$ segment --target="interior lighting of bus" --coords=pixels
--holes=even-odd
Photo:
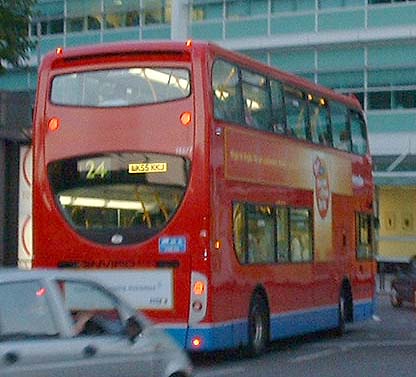
[[[221,89],[216,89],[214,92],[215,96],[220,100],[222,101],[226,101],[229,98],[230,94],[228,91]],[[245,99],[247,100],[245,100],[247,108],[251,110],[258,110],[261,108],[260,104],[256,101],[252,99],[248,98]]]
[[[228,94],[230,93],[224,90],[216,89],[215,91],[215,95],[218,99],[223,100],[224,100],[228,99],[230,94]]]
[[[50,131],[55,131],[59,129],[60,127],[60,119],[55,117],[52,117],[48,122],[48,127]]]
[[[130,210],[143,211],[143,205],[139,202],[123,200],[108,200],[96,198],[82,197],[59,196],[59,200],[62,206],[66,206],[67,205],[85,207],[101,208],[118,209],[123,209]]]
[[[136,75],[148,80],[170,86],[179,88],[183,90],[187,90],[189,86],[189,80],[175,76],[176,75],[166,73],[155,69],[147,68],[130,68],[129,73]]]
[[[203,281],[198,280],[198,281],[195,282],[193,288],[193,293],[196,295],[200,296],[204,294],[205,290],[205,285]]]
[[[247,108],[251,110],[259,110],[260,108],[260,106],[258,102],[254,100],[247,98],[246,101]]]
[[[191,114],[191,112],[183,112],[180,116],[180,120],[182,124],[182,125],[186,126],[190,125],[192,119]]]

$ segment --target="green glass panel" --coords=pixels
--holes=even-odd
[[[138,40],[140,36],[139,34],[139,30],[137,29],[129,29],[131,30],[121,31],[109,31],[104,33],[103,36],[103,41],[106,42],[114,42],[126,40]]]
[[[408,69],[397,69],[377,70],[368,72],[368,79],[367,79],[369,87],[390,86],[395,85],[416,85],[416,81],[415,70],[413,67]]]
[[[402,44],[397,45],[387,46],[368,46],[368,67],[383,67],[414,65],[416,60],[416,45]]]
[[[28,77],[29,73],[26,71],[15,70],[17,71],[9,71],[5,74],[1,76],[0,81],[0,90],[13,91],[24,91],[30,89],[28,85]]]
[[[262,14],[266,15],[268,10],[268,4],[267,0],[250,0],[244,1],[237,0],[233,1],[228,1],[224,4],[226,4],[226,18],[233,18],[246,17],[258,15],[262,15]]]
[[[87,1],[81,0],[72,0],[67,2],[67,16],[80,16],[94,14],[101,14],[101,0],[91,0]]]
[[[271,3],[271,7],[272,13],[288,12],[295,11],[296,9],[296,2],[292,0],[272,0]]]
[[[397,26],[398,24],[403,25],[407,24],[414,25],[416,17],[416,5],[410,3],[402,6],[388,7],[380,7],[368,8],[368,28],[380,27],[387,26]]]
[[[315,56],[314,51],[310,50],[304,51],[285,51],[273,53],[271,55],[271,65],[275,66],[281,69],[293,72],[300,71],[306,72],[314,69],[315,61]]]
[[[332,48],[328,50],[322,50],[318,51],[318,69],[321,70],[347,69],[360,68],[365,68],[364,48],[350,49],[347,48],[339,49]]]
[[[60,47],[64,46],[64,38],[62,37],[52,37],[48,38],[44,38],[40,39],[38,47],[40,50],[41,55],[54,50],[58,47]]]
[[[363,6],[366,5],[367,0],[319,0],[319,9],[344,8],[347,7],[359,6]]]
[[[191,37],[195,39],[206,40],[222,40],[222,22],[214,23],[193,23],[191,26]]]
[[[195,4],[195,0],[191,12],[193,21],[210,20],[223,18],[223,5],[221,1],[219,1],[212,3],[208,2],[205,4]]]
[[[320,73],[318,75],[318,80],[319,84],[333,88],[359,88],[364,86],[364,71],[358,71],[356,72],[342,72]]]
[[[166,26],[167,27],[163,27],[153,28],[143,29],[142,36],[143,39],[170,39],[170,27]]]
[[[139,10],[140,8],[140,0],[124,0],[120,1],[108,0],[104,0],[104,11],[107,12],[107,11],[120,13],[123,12],[134,10]]]
[[[257,20],[237,21],[227,21],[225,26],[226,30],[226,38],[238,38],[243,35],[246,37],[251,37],[256,36],[267,35],[267,19],[255,19]]]
[[[273,17],[271,21],[271,34],[281,34],[296,33],[315,32],[315,14],[307,14],[305,15],[283,16]]]
[[[37,16],[41,17],[46,16],[50,17],[57,16],[63,16],[64,12],[64,1],[62,0],[58,0],[60,1],[55,1],[44,3],[40,3],[36,4],[33,8],[34,15]]]
[[[355,11],[346,12],[344,11],[340,12],[320,13],[318,20],[318,27],[320,31],[327,30],[348,30],[352,28],[365,28],[365,10],[353,10]]]
[[[94,44],[100,43],[100,36],[99,32],[95,32],[97,33],[91,33],[80,35],[81,34],[67,35],[66,42],[66,46],[70,47],[75,46],[83,45]]]
[[[268,59],[267,58],[267,53],[259,52],[255,52],[249,51],[251,52],[243,51],[238,51],[241,53],[250,57],[251,58],[261,62],[265,64],[267,64]]]
[[[367,114],[368,124],[368,128],[371,133],[390,132],[414,132],[415,116],[414,111],[404,112],[391,112],[383,111],[379,112],[375,111],[368,111]]]

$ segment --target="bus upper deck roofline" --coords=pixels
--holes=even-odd
[[[42,62],[45,65],[52,66],[58,59],[73,60],[84,58],[90,58],[97,56],[125,55],[139,53],[167,53],[180,54],[187,53],[192,50],[205,49],[234,61],[237,56],[240,62],[246,62],[247,67],[256,69],[268,75],[270,69],[270,76],[274,76],[277,71],[279,75],[278,79],[282,81],[282,83],[295,86],[319,96],[332,98],[345,104],[350,107],[362,110],[361,106],[357,98],[339,93],[329,88],[320,85],[298,76],[289,72],[283,71],[276,67],[270,67],[243,54],[238,52],[229,50],[215,43],[206,41],[192,40],[192,44],[187,41],[157,40],[150,41],[134,41],[112,42],[73,47],[61,48],[59,47],[55,50],[46,54]]]

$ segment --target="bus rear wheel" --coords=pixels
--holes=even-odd
[[[250,308],[248,322],[248,356],[252,357],[256,357],[266,352],[269,342],[269,318],[267,305],[264,299],[261,295],[256,295],[253,299]]]

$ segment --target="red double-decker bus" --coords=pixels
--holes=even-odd
[[[40,67],[34,126],[34,199],[33,204],[34,266],[90,269],[129,298],[188,349],[206,351],[245,346],[254,354],[260,354],[272,340],[325,329],[335,329],[342,333],[346,322],[369,318],[374,311],[375,285],[372,164],[368,148],[366,125],[359,101],[208,43],[189,41],[185,42],[139,42],[60,49],[45,56]]]

